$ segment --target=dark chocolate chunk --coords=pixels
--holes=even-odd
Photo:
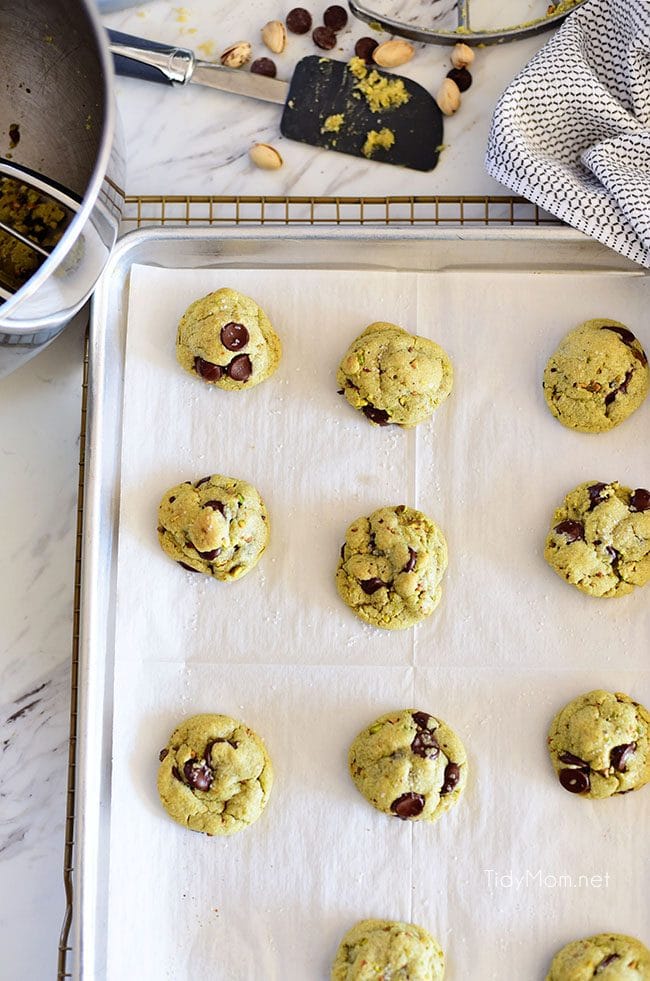
[[[210,766],[203,760],[190,759],[184,764],[183,771],[188,784],[194,789],[204,791],[209,790],[214,779],[214,775]]]
[[[583,769],[574,769],[563,769],[559,771],[559,779],[563,788],[572,793],[577,794],[581,794],[590,791],[590,780],[589,773]]]
[[[340,553],[341,560],[345,560],[345,543],[341,546]]]
[[[169,753],[169,749],[165,748],[160,751],[159,756],[159,761],[162,762],[166,757]]]
[[[451,793],[455,789],[459,782],[460,778],[460,768],[456,763],[451,762],[447,764],[444,773],[444,781],[440,792],[441,796]]]
[[[265,57],[260,57],[251,63],[250,71],[255,74],[258,74],[267,77],[275,78],[277,73],[277,67],[272,59]]]
[[[612,562],[612,564],[617,563],[620,559],[620,553],[612,546],[606,546],[606,550]]]
[[[412,713],[412,717],[418,727],[423,728],[428,728],[428,723],[431,718],[430,714],[420,711]]]
[[[434,731],[424,728],[417,732],[411,744],[411,749],[414,754],[424,758],[435,759],[439,754],[440,748],[435,737]]]
[[[222,515],[225,515],[225,507],[222,501],[216,500],[210,500],[203,505],[204,508],[210,507],[214,510],[218,510]]]
[[[339,31],[347,25],[348,17],[347,12],[344,7],[337,5],[331,5],[325,11],[323,17],[324,24],[334,31]]]
[[[643,488],[638,488],[633,491],[630,500],[630,511],[643,512],[650,510],[650,491]]]
[[[220,366],[205,360],[197,356],[194,360],[194,367],[196,372],[204,379],[208,381],[217,381],[221,378],[224,369]]]
[[[594,969],[594,976],[601,974],[606,968],[619,959],[619,954],[613,953],[604,958]]]
[[[425,804],[425,797],[419,794],[410,792],[404,794],[392,802],[391,806],[391,810],[395,815],[404,820],[416,817],[423,812]]]
[[[560,761],[572,766],[589,770],[589,764],[575,755],[569,752],[564,752],[557,755]]]
[[[373,422],[381,426],[388,425],[390,417],[387,411],[382,409],[379,409],[370,404],[368,404],[362,408],[363,413]]]
[[[197,489],[203,484],[209,481],[210,480],[210,476],[206,476],[195,482],[194,487]]]
[[[626,772],[628,762],[635,752],[638,744],[634,741],[628,744],[624,744],[614,747],[610,753],[610,762],[614,769],[622,773]]]
[[[310,29],[312,25],[312,15],[304,8],[294,8],[287,14],[286,21],[287,28],[293,33],[301,35],[306,34]]]
[[[180,782],[184,782],[180,772],[176,766],[174,766],[171,771],[173,776]]]
[[[593,510],[595,506],[603,500],[602,492],[607,485],[605,483],[599,482],[587,488],[590,500],[590,504],[589,511]]]
[[[177,560],[179,565],[188,571],[198,573],[201,571],[196,569],[195,569],[181,560]]]
[[[355,55],[366,62],[371,62],[373,52],[378,46],[378,41],[370,37],[362,37],[355,43]]]
[[[447,73],[447,77],[454,81],[461,93],[465,92],[471,87],[472,81],[472,76],[467,68],[453,68]]]
[[[611,405],[615,400],[617,395],[620,393],[626,394],[628,385],[634,373],[632,369],[631,369],[626,372],[624,380],[620,385],[605,397],[604,404],[607,406]]]
[[[336,34],[332,29],[326,26],[319,26],[312,32],[312,38],[316,46],[324,50],[330,50],[334,48],[336,44]]]
[[[222,549],[221,548],[217,548],[209,551],[202,552],[197,549],[198,554],[207,561],[211,561],[217,557],[221,553]]]
[[[610,331],[616,333],[625,344],[629,346],[633,344],[637,339],[633,333],[629,329],[613,325],[603,325],[600,329]]]
[[[401,572],[407,573],[412,571],[415,567],[417,556],[417,552],[410,547],[409,548],[409,559],[403,568]]]
[[[239,350],[247,344],[249,340],[249,333],[246,327],[242,324],[235,322],[228,322],[221,330],[220,335],[221,341],[224,347],[231,351],[235,351]],[[269,59],[259,59],[263,61]]]
[[[584,539],[584,527],[582,523],[578,521],[568,519],[555,526],[554,530],[558,533],[565,535],[569,543]]]
[[[252,363],[248,355],[244,354],[237,356],[231,361],[226,370],[229,377],[234,380],[244,382],[248,380],[252,373]]]
[[[176,496],[172,496],[169,498],[169,502],[170,504],[172,503],[176,500]]]
[[[389,586],[376,576],[368,580],[360,581],[360,585],[362,589],[367,595],[371,595],[381,588]]]

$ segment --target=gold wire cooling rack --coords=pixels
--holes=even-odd
[[[122,218],[124,230],[156,226],[178,226],[289,225],[442,226],[537,226],[559,224],[558,220],[523,198],[500,196],[289,197],[262,196],[125,195]],[[81,561],[84,511],[84,488],[89,361],[89,344],[86,336],[83,372],[81,409],[71,676],[70,732],[67,784],[63,880],[66,904],[58,951],[57,981],[72,978],[72,949],[70,936],[74,911],[74,861],[79,672],[79,635],[81,600]]]

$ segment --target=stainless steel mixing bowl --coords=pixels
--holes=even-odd
[[[116,129],[116,112],[112,92],[113,70],[101,23],[91,0],[0,0],[0,64],[6,66],[0,81],[0,154],[72,190],[81,200],[81,207],[50,256],[15,294],[0,304],[0,377],[53,338],[86,302],[107,260],[118,231],[123,194],[124,158]]]

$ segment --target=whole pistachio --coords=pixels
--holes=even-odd
[[[225,49],[220,56],[220,61],[222,65],[231,68],[238,68],[242,66],[250,60],[252,50],[251,43],[244,41],[240,41]]]

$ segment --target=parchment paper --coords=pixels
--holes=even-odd
[[[631,933],[648,942],[650,789],[600,803],[573,798],[557,784],[544,744],[553,713],[578,694],[596,687],[625,691],[650,706],[650,609],[648,589],[614,600],[595,600],[568,586],[546,566],[541,551],[553,509],[580,480],[618,480],[633,487],[650,485],[650,401],[612,433],[592,436],[566,431],[546,410],[541,391],[542,366],[563,335],[583,319],[607,315],[626,323],[648,346],[649,279],[624,273],[546,274],[466,271],[432,274],[345,271],[169,270],[137,266],[132,269],[129,301],[118,565],[108,956],[109,978],[325,981],[340,937],[359,918],[413,919],[434,933],[448,953],[447,981],[542,981],[553,953],[571,939],[606,930]],[[156,793],[157,755],[178,720],[204,710],[227,713],[245,721],[265,739],[277,773],[269,805],[255,826],[227,840],[188,833],[166,817]],[[359,622],[338,598],[333,577],[346,526],[379,505],[399,503],[420,507],[442,525],[451,559],[441,604],[430,620],[411,631],[379,632]],[[374,811],[356,791],[346,771],[347,746],[359,730],[383,712],[402,707],[420,708],[446,719],[465,740],[472,770],[460,805],[433,826],[400,822]],[[156,540],[156,508],[168,486],[216,472],[243,477],[258,487],[271,513],[271,544],[256,570],[239,583],[223,584],[184,572],[161,553]],[[382,318],[441,342],[454,361],[455,391],[430,421],[410,432],[373,428],[336,393],[335,368],[351,340],[369,323]],[[175,324],[190,301],[225,284],[256,297],[284,341],[284,357],[274,378],[242,394],[222,393],[183,373],[174,359]]]

